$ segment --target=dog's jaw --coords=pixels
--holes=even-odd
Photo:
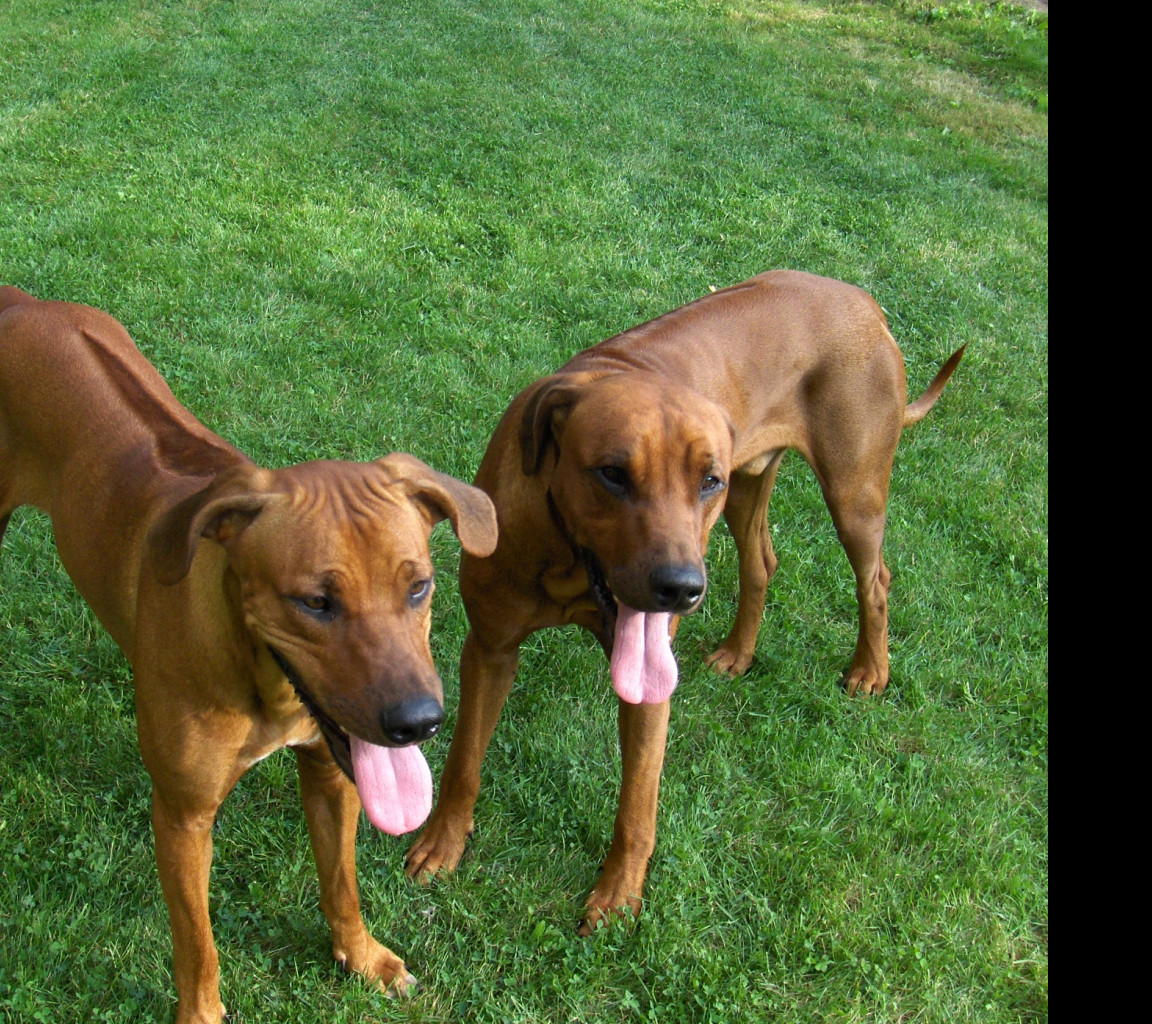
[[[583,559],[593,597],[602,617],[602,630],[599,638],[607,656],[611,658],[613,650],[615,630],[618,612],[617,602],[608,584],[599,561],[594,553],[589,548],[581,548]]]
[[[268,649],[272,657],[291,685],[302,703],[316,722],[327,743],[336,763],[350,780],[355,783],[351,752],[351,744],[348,734],[337,725],[335,721],[322,710],[304,685],[300,676],[288,660],[274,648],[268,645]]]
[[[416,744],[380,746],[348,733],[323,711],[304,685],[299,674],[282,654],[269,646],[270,653],[321,730],[336,763],[355,786],[363,807],[373,825],[388,834],[397,835],[412,831],[422,824],[431,810],[433,787],[429,766]]]

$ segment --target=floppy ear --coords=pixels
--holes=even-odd
[[[580,387],[592,378],[586,374],[555,374],[541,379],[529,386],[519,428],[519,439],[523,473],[527,476],[535,475],[539,471],[545,450],[549,444],[558,441],[565,420]]]
[[[148,531],[147,544],[153,570],[159,582],[168,586],[177,583],[187,575],[200,537],[208,537],[222,543],[237,536],[257,517],[271,496],[259,489],[260,478],[268,472],[252,466],[243,465],[222,474],[206,487],[178,503],[161,515]]]
[[[376,461],[386,469],[395,482],[405,487],[409,495],[427,514],[432,526],[447,517],[465,552],[485,558],[494,551],[497,543],[497,521],[495,509],[487,494],[479,489],[433,469],[415,457],[404,453],[394,453]]]

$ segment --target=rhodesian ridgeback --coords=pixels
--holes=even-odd
[[[297,756],[302,799],[320,882],[320,905],[331,927],[334,956],[344,967],[392,992],[403,993],[414,981],[401,959],[370,936],[360,914],[353,843],[362,804],[374,825],[394,835],[418,828],[432,806],[432,776],[417,745],[437,732],[443,720],[442,689],[428,646],[434,573],[427,544],[433,525],[447,517],[465,550],[480,557],[495,548],[497,519],[485,494],[400,453],[365,464],[324,460],[278,470],[263,469],[207,429],[182,407],[118,322],[92,307],[37,300],[12,287],[0,289],[0,536],[13,509],[27,503],[48,512],[63,566],[133,666],[140,751],[153,784],[152,820],[159,873],[172,929],[178,1022],[220,1021],[223,1014],[208,899],[211,829],[218,808],[245,770],[285,745]]]
[[[618,696],[623,775],[613,840],[599,881],[587,901],[582,933],[624,908],[638,914],[648,860],[654,848],[657,800],[676,665],[668,643],[679,617],[698,608],[705,591],[704,554],[710,530],[723,510],[739,554],[739,601],[732,633],[707,661],[720,673],[741,674],[751,662],[769,580],[777,565],[767,525],[767,506],[784,450],[797,449],[814,469],[858,582],[859,638],[845,681],[848,693],[879,694],[888,683],[887,600],[890,575],[880,554],[890,474],[901,430],[927,415],[962,356],[962,348],[949,359],[922,396],[906,407],[905,366],[879,306],[862,289],[798,272],[773,271],[717,292],[594,346],[518,394],[497,428],[474,482],[494,499],[500,524],[499,544],[492,558],[462,557],[460,585],[471,628],[462,652],[460,713],[433,816],[408,855],[407,873],[419,878],[456,867],[472,827],[482,760],[517,671],[520,645],[528,635],[545,627],[576,623],[593,632],[609,656],[611,677]]]

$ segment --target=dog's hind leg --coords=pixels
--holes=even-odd
[[[876,445],[852,465],[839,455],[835,472],[828,472],[828,463],[818,459],[813,462],[840,540],[855,574],[859,621],[858,638],[853,658],[843,682],[848,694],[881,694],[887,685],[889,673],[888,635],[888,594],[891,575],[882,557],[889,478],[899,433],[897,428],[889,445]]]
[[[848,694],[881,694],[887,685],[889,673],[888,628],[888,597],[890,574],[881,553],[885,521],[883,511],[870,513],[854,509],[840,514],[834,513],[838,533],[855,574],[859,615],[859,629],[856,649],[844,681]]]
[[[772,544],[767,512],[778,469],[784,453],[782,449],[771,454],[767,465],[757,474],[735,471],[730,480],[724,515],[736,544],[739,562],[739,593],[736,617],[728,638],[706,661],[716,672],[738,676],[748,668],[752,660],[768,587],[778,563]]]
[[[904,420],[905,373],[899,351],[886,335],[873,348],[873,356],[854,375],[832,375],[814,398],[808,424],[810,451],[802,451],[817,477],[840,540],[855,574],[859,621],[856,648],[843,682],[848,694],[882,694],[889,677],[888,628],[888,595],[890,574],[882,555],[890,477]]]

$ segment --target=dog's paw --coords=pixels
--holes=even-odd
[[[884,692],[888,682],[887,677],[865,668],[851,668],[844,678],[844,686],[848,696],[878,696]]]
[[[711,668],[716,673],[733,677],[743,674],[748,668],[752,661],[752,652],[745,653],[725,644],[710,655],[705,660],[705,665]]]
[[[175,1018],[175,1024],[220,1024],[230,1019],[225,1006],[216,998],[214,1005],[207,1008],[194,1006],[187,1000],[182,1000],[178,1005]]]
[[[628,905],[621,907],[599,906],[593,906],[590,897],[584,918],[577,928],[577,935],[583,937],[591,935],[597,931],[614,923],[625,922],[633,922],[639,917],[641,905],[640,899],[630,900]]]
[[[405,969],[401,974],[396,975],[386,986],[382,986],[386,998],[410,998],[416,994],[419,986],[416,977]]]
[[[455,869],[463,854],[470,829],[460,831],[437,821],[434,817],[408,852],[405,861],[406,874],[421,884],[425,884],[438,873],[449,873]]]
[[[366,981],[374,985],[389,998],[404,998],[414,995],[418,986],[416,978],[407,968],[403,960],[365,932],[364,941],[357,944],[361,947],[354,954],[342,949],[334,949],[334,957],[344,972],[358,975]]]
[[[644,872],[642,868],[637,878],[635,872],[613,872],[608,864],[598,883],[585,902],[585,917],[576,930],[578,935],[587,936],[612,923],[620,921],[632,922],[640,915],[642,904],[641,894],[644,880]]]

